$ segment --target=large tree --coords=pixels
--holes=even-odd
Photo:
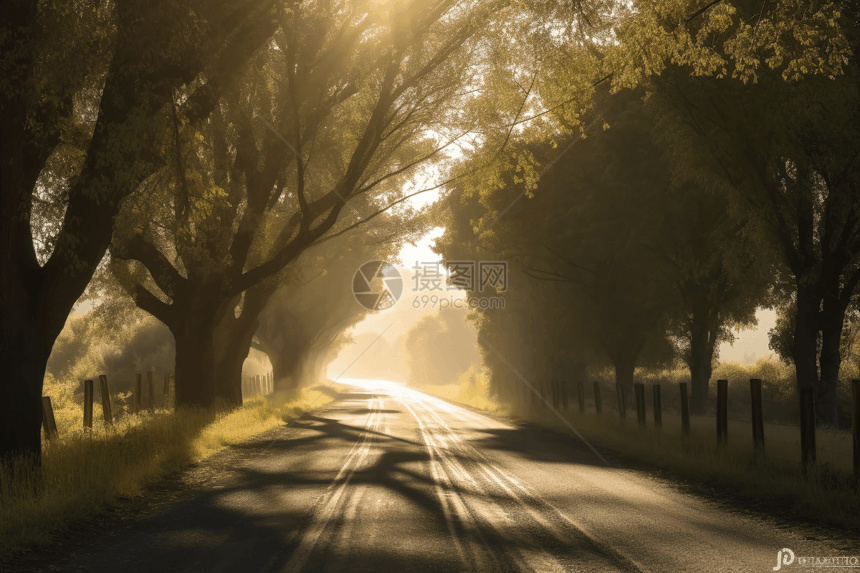
[[[825,424],[837,423],[837,394],[841,339],[846,316],[860,278],[860,131],[855,126],[860,124],[860,87],[856,62],[852,59],[844,75],[832,79],[811,77],[788,85],[774,71],[761,71],[755,84],[746,85],[691,78],[682,69],[655,82],[667,106],[673,111],[679,136],[683,138],[690,163],[699,163],[701,178],[720,182],[731,191],[727,197],[734,209],[754,220],[761,249],[771,252],[787,273],[794,307],[792,354],[799,388],[815,388],[818,416]],[[821,351],[816,352],[820,335]]]
[[[0,35],[0,110],[0,310],[0,365],[6,374],[0,384],[0,457],[18,454],[40,457],[41,396],[43,376],[51,348],[75,302],[83,292],[108,247],[120,202],[158,167],[158,118],[170,104],[175,86],[192,85],[183,104],[195,121],[206,116],[223,80],[271,33],[270,1],[246,0],[238,2],[194,1],[187,2],[51,3],[16,1],[4,4]]]
[[[212,405],[218,397],[234,404],[241,403],[240,368],[257,327],[258,315],[279,285],[278,274],[310,247],[366,220],[379,241],[387,238],[374,215],[403,199],[403,186],[421,165],[438,157],[464,119],[459,116],[465,88],[474,72],[469,71],[481,34],[499,3],[494,1],[460,5],[451,0],[432,2],[400,2],[383,5],[353,1],[334,3],[289,2],[277,11],[279,30],[240,77],[236,77],[214,110],[212,120],[198,129],[184,119],[177,100],[172,118],[174,128],[163,149],[170,165],[140,188],[139,201],[155,197],[162,211],[152,221],[128,220],[126,235],[117,237],[114,258],[138,261],[147,270],[130,268],[136,304],[168,325],[176,338],[177,404]]]

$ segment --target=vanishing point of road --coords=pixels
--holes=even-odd
[[[270,572],[533,571],[772,572],[780,549],[789,548],[797,555],[826,556],[844,553],[795,532],[720,507],[640,471],[610,467],[575,440],[551,432],[513,426],[394,383],[379,381],[351,381],[332,403],[252,442],[192,495],[101,539],[52,570],[147,572]]]

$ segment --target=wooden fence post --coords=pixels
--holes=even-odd
[[[752,415],[752,429],[754,445],[754,450],[757,455],[764,455],[764,449],[763,411],[762,400],[762,383],[760,379],[750,379],[750,383]]]
[[[600,385],[598,381],[593,381],[594,394],[595,406],[598,417],[602,414],[602,407],[601,390]]]
[[[84,380],[84,399],[83,422],[83,427],[91,429],[93,424],[93,380]]]
[[[718,445],[725,445],[727,441],[727,380],[717,380],[717,414],[716,418],[717,432],[717,441]]]
[[[133,397],[133,413],[139,413],[141,404],[142,380],[142,374],[135,374],[135,381]]]
[[[154,377],[154,372],[151,370],[147,371],[148,410],[154,410],[155,404]]]
[[[636,383],[634,386],[634,390],[636,402],[637,414],[637,418],[640,430],[645,430],[646,426],[646,415],[644,391],[644,383]]]
[[[584,382],[580,380],[577,383],[578,402],[580,414],[585,414],[585,401],[584,386]]]
[[[853,434],[853,467],[855,478],[860,481],[860,380],[852,380],[852,412]]]
[[[687,383],[680,383],[681,414],[682,420],[682,437],[689,436],[690,429],[689,406],[687,392]]]
[[[626,406],[625,401],[624,390],[622,384],[617,382],[616,385],[618,400],[619,413],[620,421],[623,424],[626,418]]]
[[[55,419],[50,397],[46,396],[42,396],[42,420],[46,438],[50,440],[58,436],[58,433]]]
[[[814,392],[812,388],[802,388],[800,392],[801,418],[800,420],[801,432],[801,459],[804,473],[805,475],[808,464],[816,462],[815,418],[815,409]]]
[[[654,384],[652,388],[654,407],[654,423],[655,427],[659,432],[662,428],[662,418],[661,395],[661,386],[658,384]]]
[[[111,405],[107,375],[99,375],[100,385],[100,390],[104,421],[108,425],[112,424],[112,414]]]

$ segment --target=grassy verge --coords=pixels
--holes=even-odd
[[[101,511],[121,497],[132,496],[157,479],[195,463],[225,448],[291,420],[312,405],[315,409],[332,400],[332,396],[307,387],[297,398],[285,402],[260,398],[247,401],[242,408],[225,412],[196,409],[182,409],[175,412],[163,410],[123,416],[112,426],[96,425],[92,431],[66,429],[58,438],[44,444],[41,476],[27,460],[20,460],[10,467],[0,468],[0,556],[12,554],[28,546],[46,543],[69,523]],[[24,479],[9,480],[11,472]]]

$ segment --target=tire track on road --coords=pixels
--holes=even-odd
[[[379,415],[381,400],[375,396],[371,400],[370,411],[363,425],[364,429],[363,439],[357,442],[350,451],[336,476],[327,488],[327,492],[318,504],[310,524],[305,530],[297,547],[293,552],[288,562],[281,568],[282,573],[294,573],[300,571],[308,561],[321,536],[331,522],[338,514],[338,504],[356,471],[360,468],[370,452],[374,436],[374,432],[378,430],[380,415]]]

